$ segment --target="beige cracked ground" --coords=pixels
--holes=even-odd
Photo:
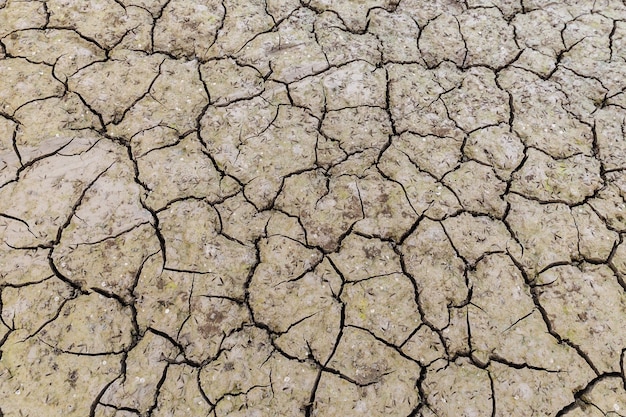
[[[422,416],[626,416],[626,1],[452,0],[0,0],[0,416]]]

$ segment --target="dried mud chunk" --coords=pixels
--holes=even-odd
[[[218,31],[222,24],[226,12],[221,0],[205,0],[192,2],[187,0],[174,0],[167,3],[154,27],[154,48],[158,51],[162,50],[170,53],[177,57],[204,57],[207,47],[215,42]]]
[[[471,132],[467,139],[463,152],[467,157],[492,166],[497,174],[504,179],[509,179],[512,172],[517,168],[524,158],[524,145],[516,134],[510,131],[509,125],[503,124],[496,126],[491,126]]]
[[[35,101],[25,104],[15,112],[14,117],[20,124],[15,136],[15,145],[19,151],[22,163],[27,163],[39,157],[64,150],[72,141],[90,138],[101,138],[96,132],[88,129],[100,127],[99,120],[80,99],[76,94],[68,93],[61,97],[54,97]]]
[[[615,107],[598,109],[594,116],[596,129],[598,148],[599,159],[603,162],[605,170],[622,169],[626,168],[626,135],[623,133],[626,132],[626,111]]]
[[[568,49],[567,54],[571,54],[577,56],[579,52],[586,52],[583,59],[579,64],[584,64],[591,61],[608,61],[610,57],[610,41],[609,37],[614,28],[612,19],[601,14],[590,13],[579,16],[567,23],[562,34],[563,41]]]
[[[393,239],[395,241],[400,241],[405,234],[419,217],[411,206],[401,186],[395,182],[386,180],[377,171],[369,173],[358,181],[358,189],[362,204],[364,218],[356,223],[353,230],[367,235]]]
[[[339,142],[341,149],[350,154],[370,148],[375,148],[380,150],[389,141],[389,136],[392,132],[392,127],[387,113],[383,108],[369,107],[356,107],[327,112],[321,126],[321,132],[326,135]]]
[[[561,66],[552,74],[551,79],[557,83],[562,91],[564,91],[568,98],[567,102],[563,103],[563,107],[585,123],[592,125],[596,125],[596,115],[603,102],[607,97],[607,90],[602,84],[599,79],[581,76],[566,68]]]
[[[64,353],[46,344],[42,338],[35,337],[27,338],[25,334],[18,331],[11,334],[3,344],[0,365],[0,395],[3,399],[2,410],[6,415],[35,415],[79,417],[89,415],[92,403],[109,383],[121,373],[121,355],[114,354],[90,355],[79,355]]]
[[[387,416],[392,408],[397,415],[409,415],[420,401],[419,391],[415,387],[421,371],[420,366],[400,355],[397,351],[377,340],[366,331],[347,326],[344,331],[338,346],[328,366],[348,378],[348,381],[332,373],[324,372],[321,376],[313,405],[313,415],[320,416],[354,415]]]
[[[444,81],[438,77],[437,71],[428,69],[418,64],[391,64],[387,66],[389,87],[388,91],[391,116],[398,132],[410,131],[422,135],[450,136],[457,137],[458,129],[454,122],[448,117],[448,113],[444,103],[440,98],[446,90],[460,84],[460,71],[455,66],[443,65],[438,68],[442,76],[448,79]],[[448,82],[454,86],[441,85],[443,82]]]
[[[93,293],[88,295],[83,295],[64,304],[58,317],[53,321],[45,326],[39,334],[41,339],[49,345],[68,353],[81,354],[93,354],[118,353],[127,348],[131,345],[134,331],[130,308],[122,306],[117,300]]]
[[[329,67],[328,61],[315,37],[313,25],[316,16],[314,12],[304,8],[295,11],[283,22],[278,26],[278,44],[274,43],[268,54],[270,58],[271,78],[279,82],[290,83],[325,70]],[[306,54],[306,59],[301,58]]]
[[[483,65],[495,69],[503,67],[513,60],[519,51],[515,39],[514,27],[509,25],[497,8],[480,8],[476,9],[470,9],[458,16],[459,24],[467,49],[467,58],[465,64],[470,66],[477,65]]]
[[[571,209],[579,234],[579,249],[582,256],[587,260],[601,262],[606,262],[614,246],[619,238],[617,233],[607,228],[606,225],[591,207],[590,205],[586,204]]]
[[[249,41],[235,56],[238,63],[254,67],[265,77],[284,83],[290,83],[320,72],[328,68],[328,63],[321,47],[316,40],[314,30],[314,23],[316,16],[314,12],[305,8],[301,8],[291,13],[288,18],[279,23],[276,30],[263,32]],[[302,59],[304,55],[307,59]]]
[[[283,333],[289,330],[290,326],[323,310],[331,308],[337,302],[334,298],[331,287],[325,284],[324,274],[317,271],[317,266],[321,261],[320,251],[308,249],[302,245],[287,238],[276,236],[263,241],[259,244],[260,248],[260,263],[256,268],[249,285],[250,306],[254,314],[255,320],[267,325],[274,332]]]
[[[337,15],[331,12],[325,12],[317,17],[315,24],[315,32],[319,43],[331,66],[338,66],[346,64],[357,59],[361,59],[375,65],[379,64],[382,58],[382,54],[379,48],[379,40],[373,35],[369,33],[359,34],[353,33],[347,30],[342,22]]]
[[[252,244],[261,236],[264,235],[265,229],[271,214],[267,212],[258,212],[254,206],[246,200],[240,192],[237,195],[227,199],[222,203],[215,206],[219,213],[223,229],[223,233],[245,243]]]
[[[230,58],[214,60],[205,63],[200,66],[200,72],[204,83],[209,92],[211,104],[219,106],[227,104],[240,99],[251,98],[259,94],[263,91],[264,83],[263,78],[257,70],[251,67],[238,65],[236,61]]]
[[[487,364],[491,361],[505,360],[515,364],[521,364],[559,372],[567,372],[573,383],[583,385],[594,376],[593,371],[574,349],[558,340],[549,334],[545,321],[534,304],[531,292],[522,275],[508,256],[499,254],[484,257],[468,275],[473,291],[471,303],[468,307],[468,318],[471,331],[472,357],[480,363]]]
[[[225,338],[222,344],[222,349],[220,355],[201,369],[199,379],[200,385],[209,400],[213,404],[222,399],[227,395],[247,394],[255,387],[271,387],[271,360],[274,349],[267,333],[259,328],[247,326]]]
[[[346,284],[341,294],[341,299],[345,306],[345,324],[369,330],[376,336],[394,345],[399,345],[408,338],[411,333],[421,324],[421,318],[415,298],[410,296],[414,293],[414,288],[409,278],[399,273],[362,280],[355,283]]]
[[[308,362],[300,362],[292,359],[288,359],[283,356],[275,353],[272,358],[271,368],[272,370],[272,380],[270,409],[278,415],[291,416],[303,415],[309,403],[311,396],[319,371],[318,367],[314,363]],[[262,407],[263,412],[267,412],[268,407]]]
[[[522,259],[518,259],[532,280],[536,274],[550,265],[561,262],[569,262],[579,257],[578,246],[578,232],[575,221],[568,206],[559,203],[543,204],[529,200],[515,194],[510,194],[507,198],[510,204],[510,209],[505,220],[518,241],[523,247]]]
[[[288,237],[284,236],[272,236],[268,238],[261,240],[259,244],[260,259],[260,263],[255,269],[255,277],[261,281],[256,284],[267,284],[273,287],[279,283],[294,280],[310,271],[322,261],[322,255],[318,250],[311,248]]]
[[[131,300],[137,274],[148,257],[160,250],[160,245],[152,225],[145,224],[118,235],[105,238],[101,241],[85,244],[79,244],[69,243],[64,240],[52,250],[52,258],[56,267],[62,274],[81,286],[85,290],[96,288],[119,295],[126,300]]]
[[[218,355],[221,343],[226,335],[250,322],[249,312],[245,305],[225,298],[208,296],[198,293],[192,295],[189,300],[190,308],[190,315],[178,332],[176,340],[184,347],[186,359],[201,363]]]
[[[570,50],[563,53],[560,64],[580,75],[580,76],[601,79],[603,87],[607,89],[607,97],[611,97],[624,91],[626,84],[626,69],[622,61],[618,58],[612,58],[611,53],[609,33],[614,30],[614,22],[601,16],[597,13],[592,13],[590,19],[597,20],[584,23],[586,27],[580,35],[582,39],[575,38]],[[585,16],[581,16],[579,20],[585,20]],[[574,24],[568,24],[568,27],[574,27]],[[564,31],[564,37],[569,35]]]
[[[399,149],[393,143],[384,153],[379,162],[379,167],[383,173],[402,185],[412,207],[418,215],[424,214],[430,217],[437,218],[443,218],[460,210],[461,206],[458,199],[450,189],[439,182],[431,175],[422,171],[411,161],[407,155]]]
[[[284,213],[277,211],[273,211],[266,225],[266,233],[267,237],[271,237],[275,235],[282,235],[302,244],[306,244],[306,233],[297,216],[290,216]]]
[[[395,12],[389,12],[383,9],[372,9],[369,14],[369,20],[367,28],[368,32],[374,34],[381,43],[382,58],[384,62],[414,62],[419,60],[421,56],[416,40],[420,38],[420,33],[418,25],[409,15]]]
[[[556,266],[541,274],[540,281],[548,284],[537,287],[538,299],[548,316],[554,329],[562,338],[567,339],[582,349],[588,356],[600,373],[620,371],[620,352],[626,344],[626,335],[615,329],[620,329],[626,317],[626,294],[609,266],[583,263],[580,268],[570,265]]]
[[[8,246],[10,239],[9,237],[14,233],[19,234],[28,233],[28,230],[24,227],[25,230],[16,230],[12,227],[14,223],[24,226],[24,224],[13,221],[6,222],[6,218],[0,216],[0,233],[3,237],[3,241],[0,245],[0,286],[6,285],[19,286],[39,282],[54,275],[48,260],[49,249],[39,248],[20,249]]]
[[[400,262],[400,258],[389,244],[376,238],[368,238],[355,234],[349,234],[342,242],[340,250],[329,255],[346,280],[349,282],[354,282],[377,276],[389,275],[402,272],[402,268]]]
[[[455,16],[448,13],[443,13],[427,23],[423,29],[418,44],[423,58],[429,67],[435,67],[445,60],[450,60],[458,66],[462,66],[465,60],[467,52],[464,40],[460,32],[459,22]]]
[[[60,97],[64,91],[64,86],[58,80],[54,79],[52,72],[52,67],[42,64],[34,64],[22,58],[7,58],[0,61],[0,73],[3,74],[3,81],[0,85],[0,109],[6,114],[13,115],[18,108],[28,102],[54,96]]]
[[[156,400],[156,407],[152,412],[153,417],[182,417],[190,415],[209,415],[209,412],[212,407],[207,403],[198,385],[198,375],[199,369],[190,365],[182,364],[180,365],[170,365],[167,369],[167,376],[164,381],[159,390],[159,394]]]
[[[47,22],[47,12],[45,4],[39,1],[33,2],[15,1],[11,1],[7,4],[2,4],[3,8],[0,8],[0,22],[4,22],[0,28],[0,38],[3,38],[7,35],[23,29],[38,28],[43,28]]]
[[[513,239],[505,225],[502,221],[493,219],[487,216],[474,216],[468,213],[461,213],[460,215],[447,218],[442,223],[447,234],[455,248],[461,256],[472,264],[476,262],[485,255],[496,252],[501,253],[506,253],[510,251],[517,254],[521,253],[521,248],[517,242]]]
[[[55,319],[60,309],[66,301],[75,296],[74,290],[67,284],[55,278],[51,278],[39,283],[18,287],[7,287],[2,289],[1,300],[2,309],[1,313],[3,322],[10,325],[12,329],[25,331],[30,337],[49,321]]]
[[[245,45],[249,41],[259,34],[271,30],[274,25],[274,21],[271,16],[267,14],[266,6],[266,2],[262,0],[257,0],[242,2],[234,0],[226,0],[221,3],[225,10],[225,14],[219,27],[215,41],[202,58],[221,57],[232,55],[241,50]],[[199,46],[209,46],[199,42]]]
[[[94,142],[88,141],[83,144],[76,140],[77,146],[90,146],[86,152],[76,154],[60,154],[37,161],[21,173],[20,181],[8,184],[0,190],[0,212],[24,220],[30,232],[6,236],[7,242],[14,246],[36,246],[41,243],[56,241],[58,230],[72,213],[72,205],[76,204],[87,187],[111,165],[124,158],[119,147],[104,141]],[[54,190],[55,199],[46,198],[50,190]]]
[[[467,297],[468,289],[465,284],[465,266],[463,262],[457,255],[440,223],[424,219],[415,230],[405,241],[400,249],[403,256],[407,271],[416,282],[419,300],[426,321],[441,329],[447,326],[449,316],[448,307],[461,304]]]
[[[318,121],[301,108],[281,106],[269,121],[266,117],[272,117],[270,108],[257,115],[267,127],[259,132],[244,132],[243,128],[236,132],[231,130],[227,136],[219,136],[210,129],[213,122],[223,124],[225,121],[216,119],[219,113],[225,113],[219,110],[203,120],[202,136],[219,167],[245,184],[244,192],[247,198],[259,209],[269,207],[279,192],[283,177],[298,171],[312,167],[315,159],[316,128]],[[224,112],[229,116],[233,115],[238,118],[246,115],[233,110]],[[251,116],[256,116],[253,112]]]
[[[591,11],[591,13],[582,13],[567,24],[564,33],[565,43],[568,47],[583,39],[591,37],[590,41],[594,43],[608,43],[608,37],[613,29],[612,21],[620,18],[614,14],[625,11],[624,5],[619,2],[609,0],[602,3],[603,14],[594,13],[600,8],[596,5],[580,5],[587,12]]]
[[[287,285],[282,287],[297,293],[300,298],[305,300],[306,305],[302,307],[307,316],[290,324],[287,332],[279,335],[275,340],[275,345],[288,355],[304,360],[312,356],[321,363],[326,363],[332,353],[341,328],[342,314],[342,306],[334,297],[341,291],[342,281],[340,276],[336,272],[330,262],[324,260],[316,267],[314,272],[305,275],[302,282],[292,286]],[[290,294],[283,298],[288,302],[300,303]],[[292,314],[293,318],[301,317],[302,313],[298,312]],[[307,295],[309,290],[314,297],[319,297],[316,301]],[[280,311],[276,309],[277,315],[290,309]]]
[[[238,101],[225,107],[209,106],[200,122],[201,129],[200,134],[207,149],[214,159],[220,170],[230,170],[234,171],[238,164],[239,149],[246,140],[256,138],[268,129],[277,117],[280,101],[274,102],[262,96],[246,100]],[[242,175],[245,175],[245,170],[241,169]]]
[[[582,384],[572,384],[570,378],[564,378],[562,374],[523,367],[519,369],[493,361],[488,368],[492,379],[495,398],[499,415],[514,415],[523,409],[532,414],[546,416],[551,415],[557,415],[559,411],[574,401],[573,393],[584,387],[591,377]]]
[[[555,58],[565,47],[560,33],[565,26],[565,21],[549,9],[544,10],[539,9],[516,15],[512,21],[515,28],[515,32],[518,43],[539,52],[540,53]]]
[[[120,3],[113,0],[95,0],[88,2],[73,0],[49,0],[47,4],[47,9],[50,14],[49,26],[74,29],[82,35],[88,38],[93,39],[101,46],[108,49],[113,47],[121,41],[130,32],[143,23],[149,25],[149,12],[135,7],[124,8]]]
[[[443,179],[443,183],[447,185],[458,197],[460,202],[465,210],[491,215],[500,218],[505,214],[506,204],[502,197],[505,193],[506,189],[506,183],[500,180],[492,168],[485,166],[474,161],[470,161],[464,163],[457,169],[447,174]]]
[[[160,65],[164,61],[164,57],[158,54],[150,55],[133,51],[125,51],[110,57],[113,58],[103,62],[97,62],[79,71],[70,77],[68,81],[69,90],[76,92],[86,101],[88,105],[100,114],[106,124],[121,121],[126,111],[139,99],[147,93],[151,84],[158,74]]]
[[[431,135],[421,136],[406,132],[392,139],[393,146],[406,155],[420,170],[424,170],[438,179],[440,179],[446,174],[458,166],[462,157],[461,148],[463,141],[458,139],[450,137],[442,137]]]
[[[307,77],[302,80],[289,84],[289,93],[294,105],[306,108],[311,114],[320,119],[322,119],[327,111],[327,92],[321,79],[320,81],[319,76],[315,77]],[[353,106],[338,106],[338,109]],[[329,109],[333,110],[337,109]]]
[[[424,324],[421,324],[417,330],[402,344],[401,351],[408,356],[417,361],[423,366],[426,366],[437,360],[446,356],[445,348],[443,343],[439,334]]]
[[[459,88],[446,93],[443,97],[451,119],[462,129],[467,132],[491,125],[508,122],[509,118],[509,95],[495,84],[495,75],[490,69],[475,67],[467,71],[462,84]]]
[[[194,61],[183,62],[174,60],[164,60],[159,68],[159,75],[149,87],[147,94],[138,101],[123,115],[123,119],[117,124],[109,127],[109,133],[129,138],[141,131],[159,126],[166,126],[176,130],[181,135],[196,129],[196,121],[208,103],[208,98],[198,72],[198,63]]]
[[[364,61],[354,61],[343,66],[330,69],[321,74],[309,77],[290,85],[290,92],[295,104],[308,108],[317,116],[321,116],[323,110],[329,111],[343,109],[348,107],[367,106],[386,108],[385,95],[386,87],[385,70]]]
[[[557,160],[546,154],[531,148],[527,152],[527,158],[521,168],[513,176],[510,190],[522,194],[527,197],[540,200],[545,202],[554,201],[563,202],[570,205],[579,203],[591,196],[602,186],[603,180],[600,176],[601,164],[596,158],[580,155],[576,155],[569,158]]]
[[[141,333],[145,332],[149,328],[168,334],[171,338],[175,338],[183,324],[190,316],[189,303],[192,287],[198,282],[209,279],[206,275],[187,272],[172,271],[163,269],[163,259],[156,255],[147,259],[141,269],[138,281],[132,293],[136,296],[137,322]],[[243,282],[237,295],[243,297]],[[230,293],[236,293],[236,289],[232,288]]]
[[[151,332],[147,332],[125,357],[125,373],[112,383],[102,395],[99,402],[117,407],[125,407],[140,410],[140,412],[148,412],[153,407],[156,396],[159,391],[160,381],[167,366],[167,360],[174,360],[177,350],[168,340]]]
[[[175,145],[152,151],[137,160],[139,178],[147,187],[149,191],[145,200],[147,206],[157,210],[166,206],[169,202],[186,197],[206,198],[209,202],[217,201],[228,195],[236,193],[239,187],[232,178],[224,177],[217,171],[209,157],[205,155],[196,134],[192,133]]]
[[[626,232],[626,203],[623,195],[615,184],[611,184],[609,178],[609,185],[608,185],[597,192],[596,196],[588,200],[588,204],[592,207],[608,227],[619,232]]]
[[[132,164],[127,160],[122,160],[107,168],[83,194],[80,205],[76,207],[70,222],[63,230],[61,240],[66,244],[70,245],[80,243],[96,243],[108,238],[118,236],[123,233],[142,224],[147,224],[153,220],[152,214],[142,205],[140,200],[143,196],[143,189],[134,181],[134,170]]]
[[[281,193],[276,200],[275,206],[293,216],[298,216],[307,233],[308,243],[330,252],[335,250],[339,244],[340,238],[349,231],[352,225],[364,217],[356,179],[346,176],[330,179],[327,183],[327,178],[321,171],[315,170],[292,176],[286,179]]]
[[[498,75],[498,84],[512,95],[513,109],[515,116],[513,120],[513,128],[515,132],[522,140],[526,146],[532,146],[543,151],[556,158],[566,158],[576,154],[592,155],[593,135],[591,127],[577,119],[563,107],[568,101],[567,97],[555,82],[543,80],[529,72],[514,68],[502,70]]]
[[[161,233],[165,241],[167,257],[166,266],[175,269],[218,274],[225,281],[244,282],[251,268],[255,261],[254,248],[247,247],[222,235],[218,212],[206,202],[191,199],[177,202],[172,204],[165,210],[158,214]]]
[[[316,162],[319,167],[328,170],[346,160],[348,156],[346,152],[342,150],[338,141],[328,138],[323,135],[319,135],[317,139],[316,150]]]
[[[105,59],[105,51],[95,44],[78,35],[75,31],[60,29],[48,29],[44,30],[33,29],[16,32],[2,40],[9,55],[27,58],[32,62],[44,62],[49,65],[54,65],[54,75],[63,81],[80,69],[95,61]],[[42,48],[42,44],[47,46]]]
[[[423,383],[423,389],[426,397],[425,401],[437,415],[455,416],[493,416],[493,403],[490,377],[488,371],[478,368],[465,358],[459,358],[441,370],[437,364],[431,365]]]

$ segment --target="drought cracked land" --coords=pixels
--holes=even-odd
[[[531,416],[596,417],[626,415],[626,131],[626,1],[609,0],[89,0],[0,0],[0,416],[162,417],[169,416],[331,417],[340,416]]]

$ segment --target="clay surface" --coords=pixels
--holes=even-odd
[[[592,416],[626,415],[626,2],[617,0],[153,0],[0,0],[0,416],[100,417],[233,416],[371,417]]]

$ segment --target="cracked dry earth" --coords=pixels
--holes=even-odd
[[[626,415],[626,87],[626,5],[625,1],[454,0],[59,0],[37,1],[0,0],[0,416],[591,416]]]

